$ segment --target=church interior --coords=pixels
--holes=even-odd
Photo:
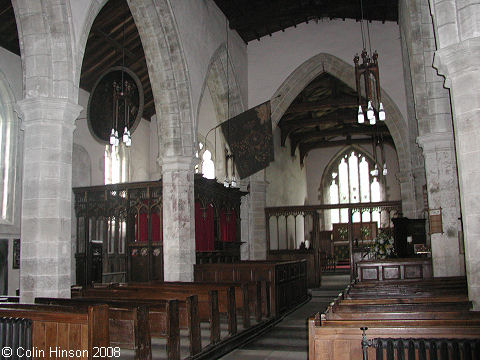
[[[0,0],[0,213],[0,345],[30,358],[217,359],[405,359],[480,359],[480,243],[476,239],[480,234],[480,131],[474,119],[480,117],[480,2],[476,0],[271,0]]]

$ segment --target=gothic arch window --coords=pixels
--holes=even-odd
[[[14,221],[14,208],[15,194],[16,172],[17,143],[18,129],[18,121],[14,109],[15,99],[6,79],[1,73],[0,80],[0,173],[1,179],[0,202],[0,223],[12,225]]]
[[[105,171],[104,176],[105,184],[111,184],[129,182],[129,169],[130,151],[122,142],[117,146],[108,145],[110,144],[105,145],[104,161],[105,165]]]
[[[214,160],[212,157],[212,152],[206,148],[203,142],[200,141],[198,144],[198,149],[195,155],[198,160],[196,161],[198,162],[195,166],[195,173],[201,173],[205,178],[210,179],[215,179],[215,165]]]
[[[366,152],[356,148],[350,147],[339,154],[330,164],[327,168],[323,178],[324,201],[329,204],[365,203],[382,201],[383,196],[381,182],[378,177],[378,168],[375,163]],[[329,219],[326,219],[327,223],[348,223],[348,208],[331,209]],[[359,222],[380,221],[380,214],[376,211],[370,212],[365,212],[361,215],[357,211],[353,215],[353,222]]]

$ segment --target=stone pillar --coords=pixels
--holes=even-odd
[[[240,248],[240,254],[241,260],[250,260],[250,248],[249,243],[250,245],[249,236],[250,235],[249,228],[249,223],[250,193],[241,198],[240,210],[241,242],[243,243]],[[240,188],[243,191],[248,191],[248,181],[241,181]]]
[[[402,205],[402,212],[403,216],[410,218],[415,218],[416,212],[415,189],[415,184],[413,175],[411,170],[406,170],[408,171],[403,171],[398,174],[397,178],[400,184],[401,195]]]
[[[480,69],[478,65],[478,58],[480,54],[480,37],[475,37],[443,48],[435,53],[435,60],[434,65],[446,79],[445,84],[450,90],[452,103],[460,193],[465,249],[466,275],[467,275],[469,299],[473,302],[475,310],[480,310],[480,203],[480,167],[479,163],[480,153],[480,128],[478,120],[480,116]]]
[[[248,203],[249,207],[248,211],[249,217],[249,256],[250,260],[265,260],[266,258],[267,252],[265,216],[266,198],[266,189],[265,172],[263,170],[250,177],[249,188]]]
[[[442,217],[443,233],[439,233],[431,234],[431,242],[434,277],[459,276],[464,275],[464,260],[459,248],[458,229],[458,218],[460,217],[458,199],[458,185],[453,134],[445,132],[420,136],[417,141],[423,149],[425,162],[429,209],[442,209]]]
[[[194,280],[193,273],[193,266],[195,262],[194,198],[194,180],[193,157],[183,156],[165,156],[162,162],[163,200],[163,245],[164,267],[164,281],[180,281],[189,282]]]
[[[71,271],[70,267],[71,253],[71,212],[72,190],[72,155],[74,122],[83,107],[64,99],[46,98],[31,98],[20,101],[18,104],[23,116],[24,135],[23,190],[22,200],[20,293],[22,302],[32,303],[35,297],[70,297]]]

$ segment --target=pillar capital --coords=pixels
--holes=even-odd
[[[168,172],[181,171],[194,171],[194,164],[195,158],[192,156],[184,156],[181,155],[177,156],[164,156],[158,161],[162,169],[162,173]]]
[[[430,153],[440,151],[450,151],[454,150],[454,139],[452,133],[442,132],[437,133],[431,133],[423,135],[417,137],[417,143],[423,150],[423,154]]]
[[[17,102],[17,110],[23,121],[24,126],[28,126],[31,124],[38,122],[54,121],[62,122],[73,127],[75,122],[83,108],[83,107],[70,101],[67,99],[44,97],[37,97],[33,98],[27,98]]]
[[[478,61],[478,55],[480,52],[480,37],[476,37],[450,45],[436,51],[434,57],[433,67],[437,69],[439,74],[445,77],[445,86],[450,89],[451,85],[451,78],[457,75],[479,70]]]

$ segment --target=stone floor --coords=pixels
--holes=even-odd
[[[317,312],[322,312],[339,292],[345,288],[349,282],[349,275],[344,274],[342,275],[332,275],[322,276],[322,287],[315,289],[311,289],[312,297],[310,301],[287,316],[271,330],[253,341],[235,350],[221,358],[224,360],[255,360],[268,359],[285,360],[308,359],[308,332],[307,319]]]

